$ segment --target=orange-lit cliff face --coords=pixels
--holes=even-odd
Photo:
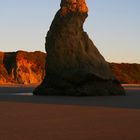
[[[41,65],[45,63],[42,62],[42,64],[40,64],[39,60],[43,61],[43,58],[42,60],[40,55],[40,57],[38,56],[39,52],[35,54],[33,53],[22,52],[18,52],[16,59],[16,69],[14,70],[16,74],[15,79],[16,77],[16,81],[19,81],[17,82],[27,84],[32,83],[32,84],[36,83],[40,83],[41,82],[43,78],[45,73],[44,72],[43,68],[45,67]],[[40,54],[41,56],[41,53]],[[44,56],[43,57],[44,59]]]
[[[0,84],[11,84],[13,82],[11,77],[9,75],[3,63],[4,57],[5,54],[2,52],[0,52]]]
[[[45,66],[45,60],[46,54],[41,52],[31,52],[17,51],[19,52],[4,53],[0,53],[0,84],[8,84],[12,83],[21,84],[37,84],[41,82],[45,74],[45,70],[44,72]]]
[[[115,63],[110,63],[110,68],[111,66],[112,71],[117,78],[121,83],[130,84],[140,84],[140,64],[133,64],[123,63],[119,64]]]
[[[24,52],[19,51],[18,53],[6,53],[0,52],[0,84],[15,84],[13,83],[20,84],[30,84],[37,83],[39,84],[43,79],[45,75],[45,62],[46,56],[44,53],[38,52]],[[114,74],[121,83],[132,84],[140,84],[140,64],[130,64],[124,63],[120,64],[114,63],[109,63],[111,69]],[[16,55],[16,60],[15,58]]]

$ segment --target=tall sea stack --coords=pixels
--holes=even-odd
[[[45,45],[47,54],[46,63],[46,75],[41,85],[37,87],[34,91],[34,95],[65,95],[82,96],[115,95],[126,95],[123,88],[118,81],[111,72],[108,64],[90,39],[87,34],[83,29],[83,25],[88,15],[88,8],[84,0],[61,0],[60,9],[56,14],[48,32],[46,38],[46,43]]]

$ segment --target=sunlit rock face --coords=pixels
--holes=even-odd
[[[130,63],[109,63],[110,67],[112,71],[115,75],[117,79],[119,79],[120,82],[124,84],[140,84],[140,64],[132,63],[134,64]]]
[[[18,51],[16,52],[12,52],[0,53],[0,84],[37,84],[41,83],[43,78],[45,74],[45,70],[44,72],[45,66],[45,60],[46,54],[41,52],[32,52]]]
[[[4,66],[3,62],[4,58],[4,55],[6,55],[2,52],[0,52],[0,82],[1,86],[3,84],[11,84],[13,82],[11,77],[9,75],[5,67]]]
[[[88,8],[85,2],[85,0],[62,0],[61,3],[60,7],[61,5],[61,12],[60,12],[62,16],[63,16],[71,12],[75,12],[78,13],[76,12],[83,13],[87,13],[88,12]]]
[[[45,44],[47,54],[46,63],[46,75],[41,85],[34,90],[34,95],[73,95],[77,96],[86,95],[124,95],[125,93],[123,89],[111,72],[108,64],[90,39],[87,34],[83,29],[83,25],[88,15],[88,9],[85,0],[62,0],[60,6],[60,10],[56,14],[48,32],[46,38],[46,46]]]
[[[45,54],[38,52],[33,53],[29,52],[31,53],[24,52],[22,51],[21,53],[21,51],[17,53],[16,58],[16,69],[14,69],[14,73],[16,74],[15,79],[16,77],[16,81],[18,81],[18,83],[28,84],[32,83],[33,84],[41,82],[43,77],[44,77],[44,71],[42,67],[42,65],[40,65],[40,61],[43,61],[44,56],[43,55]],[[42,55],[42,59],[41,57]]]

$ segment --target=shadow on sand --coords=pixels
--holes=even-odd
[[[140,109],[140,90],[126,90],[127,95],[125,96],[109,96],[91,97],[81,97],[59,96],[48,96],[44,97],[40,96],[21,96],[7,95],[1,94],[0,97],[0,102],[10,102],[27,103],[44,104],[50,104],[67,105],[78,105],[87,106],[104,107],[121,108],[126,108],[131,109],[129,108],[136,109]],[[30,88],[23,88],[22,92],[31,92],[33,89],[33,87],[28,87]],[[19,93],[18,92],[18,88],[12,88],[13,92]],[[9,88],[8,87],[6,92],[5,90],[5,93],[11,92],[11,89]],[[0,93],[2,93],[2,87]],[[21,91],[21,88],[20,89]]]

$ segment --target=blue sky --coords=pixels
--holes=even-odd
[[[88,32],[89,36],[107,61],[114,62],[121,62],[140,63],[140,0],[86,0],[89,8],[89,16],[84,25],[84,29]],[[38,50],[45,51],[44,42],[45,44],[45,37],[51,23],[56,12],[59,8],[60,0],[0,0],[0,51],[15,51],[20,50],[33,51]]]

